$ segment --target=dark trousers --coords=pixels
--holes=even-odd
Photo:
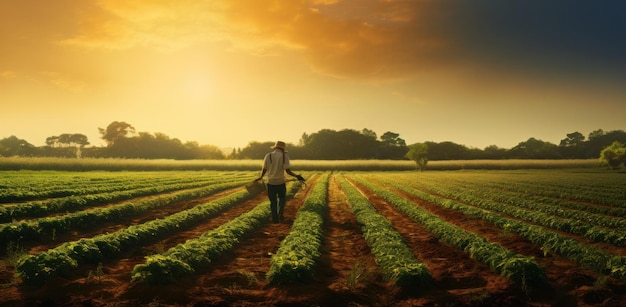
[[[276,185],[267,184],[267,189],[268,197],[270,201],[270,206],[272,217],[272,222],[278,222],[280,218],[282,220],[284,216],[283,215],[286,202],[286,184]]]

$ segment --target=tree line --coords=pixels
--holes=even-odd
[[[427,142],[408,145],[397,133],[388,131],[379,136],[370,129],[355,130],[351,129],[335,130],[323,129],[314,133],[304,133],[297,144],[288,144],[288,150],[292,157],[299,159],[324,160],[379,159],[391,160],[416,159],[408,155],[410,150],[418,145],[421,158],[428,160],[514,159],[580,159],[599,158],[602,150],[617,142],[626,145],[626,133],[622,130],[605,131],[601,129],[593,131],[586,137],[579,132],[569,133],[558,145],[534,138],[530,138],[509,149],[499,147],[495,145],[488,146],[483,149],[469,147],[451,142]],[[131,124],[121,121],[114,121],[105,128],[97,128],[107,146],[95,147],[87,147],[90,143],[85,135],[78,133],[69,133],[47,137],[45,146],[37,147],[14,135],[0,140],[0,156],[65,157],[160,159],[188,160],[193,159],[262,159],[274,142],[270,141],[261,142],[253,141],[243,148],[235,148],[229,153],[223,153],[218,147],[211,145],[201,145],[194,141],[184,142],[163,133],[138,132]]]

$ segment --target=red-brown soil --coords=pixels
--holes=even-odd
[[[433,277],[431,285],[421,288],[400,288],[383,279],[346,198],[336,181],[331,177],[328,196],[329,210],[325,225],[322,255],[317,264],[315,280],[311,283],[274,286],[268,284],[264,276],[269,269],[271,256],[278,248],[282,239],[288,234],[294,218],[314,184],[315,178],[287,204],[284,222],[275,225],[270,222],[242,239],[237,247],[212,264],[210,268],[191,277],[170,285],[155,286],[130,283],[130,272],[135,265],[143,262],[146,255],[162,251],[217,227],[265,201],[265,195],[260,195],[226,210],[202,224],[175,234],[149,246],[138,247],[117,259],[106,261],[99,270],[94,266],[83,265],[70,276],[55,279],[41,287],[22,286],[14,276],[15,270],[2,265],[0,269],[0,306],[556,306],[626,306],[626,287],[623,283],[584,269],[564,258],[551,254],[544,255],[539,247],[516,235],[504,232],[490,223],[469,218],[457,212],[447,210],[419,199],[394,191],[449,222],[494,241],[517,253],[532,256],[546,269],[548,281],[545,285],[518,285],[491,271],[486,265],[476,262],[463,252],[440,241],[419,224],[402,214],[364,187],[356,185],[380,213],[392,222],[416,257],[426,264]],[[53,247],[61,242],[113,231],[123,227],[167,215],[232,192],[232,190],[204,199],[181,203],[128,220],[124,225],[112,224],[85,232],[59,235],[54,242],[41,242],[28,247],[30,253]]]

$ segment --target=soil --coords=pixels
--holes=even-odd
[[[383,279],[346,198],[335,179],[331,176],[328,199],[329,209],[325,225],[321,259],[317,263],[314,282],[275,286],[269,285],[265,277],[270,265],[271,257],[289,231],[297,212],[315,184],[315,177],[286,204],[285,221],[276,224],[269,222],[243,238],[237,247],[224,255],[207,269],[174,284],[157,286],[130,282],[130,273],[134,266],[143,262],[145,256],[165,250],[223,224],[266,200],[266,196],[261,194],[224,211],[202,224],[174,234],[154,244],[135,248],[118,258],[102,263],[101,267],[82,265],[69,276],[59,277],[40,287],[23,286],[16,277],[14,268],[0,265],[0,306],[599,306],[626,306],[626,285],[622,282],[585,269],[566,259],[543,251],[539,247],[516,235],[504,232],[492,224],[445,209],[398,191],[394,191],[449,222],[500,244],[514,252],[535,257],[536,261],[546,269],[547,282],[540,285],[518,285],[492,271],[485,265],[475,261],[461,251],[440,241],[419,224],[402,214],[366,188],[356,185],[382,215],[389,219],[418,259],[425,263],[433,276],[431,284],[425,287],[400,288]],[[95,229],[73,232],[27,246],[30,253],[45,250],[64,242],[115,230],[173,213],[233,192],[229,190],[211,197],[177,204],[119,223],[99,226]]]

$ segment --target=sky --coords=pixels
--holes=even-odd
[[[98,129],[120,120],[130,124],[139,132],[162,133],[185,142],[190,141],[221,147],[244,147],[251,141],[268,142],[278,140],[296,144],[304,133],[311,134],[324,129],[371,129],[380,136],[387,131],[395,132],[409,144],[428,141],[439,142],[449,141],[477,149],[492,145],[508,149],[532,137],[557,144],[569,133],[579,132],[586,136],[595,129],[626,131],[626,1],[541,0],[308,0],[230,0],[0,0],[0,139],[14,135],[36,146],[43,146],[47,137],[68,133],[84,133],[92,146],[105,146]]]

